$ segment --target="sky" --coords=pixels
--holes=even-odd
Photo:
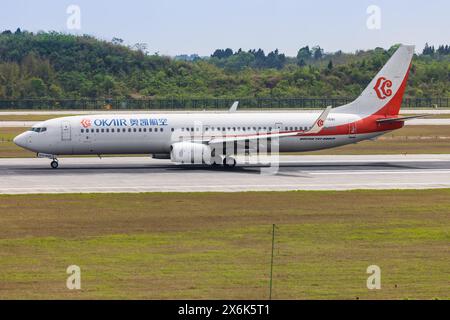
[[[421,50],[425,44],[450,44],[450,1],[446,0],[378,0],[343,0],[339,1],[311,0],[225,0],[130,0],[126,1],[86,0],[42,0],[38,1],[24,0],[3,0],[0,9],[0,30],[21,28],[33,32],[50,30],[68,33],[92,35],[105,40],[110,40],[114,37],[123,39],[125,44],[146,43],[150,53],[157,52],[162,55],[197,54],[204,56],[210,55],[217,48],[247,49],[261,48],[268,52],[277,48],[289,56],[296,56],[299,47],[319,45],[327,52],[340,50],[347,52],[378,47],[388,48],[395,43],[416,44],[416,51]],[[79,15],[73,11],[67,12],[70,5],[79,7]]]

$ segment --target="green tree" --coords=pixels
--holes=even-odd
[[[310,49],[309,46],[305,46],[305,47],[300,48],[298,52],[296,57],[297,59],[297,63],[299,63],[300,64],[303,60],[303,66],[305,62],[311,58],[312,54]]]
[[[352,53],[337,52],[324,54],[320,46],[300,48],[295,57],[289,57],[276,50],[266,54],[261,48],[245,51],[241,49],[235,52],[230,48],[216,50],[210,58],[199,57],[190,61],[178,61],[169,57],[150,54],[142,47],[134,49],[126,46],[118,38],[111,42],[100,40],[88,35],[79,36],[55,32],[42,32],[34,33],[20,30],[13,32],[7,30],[0,33],[0,98],[56,97],[65,98],[113,98],[149,96],[159,98],[219,97],[224,98],[257,97],[342,96],[357,96],[392,54],[399,45],[393,45],[387,50],[380,48]],[[436,97],[450,97],[450,48],[448,44],[432,45],[427,44],[421,53],[414,56],[406,93],[407,96]]]
[[[53,98],[59,98],[63,97],[64,94],[62,88],[60,87],[56,84],[51,84],[48,91],[49,95]]]
[[[329,62],[327,66],[328,71],[329,70],[332,70],[333,69],[333,65],[332,60],[329,60]]]
[[[46,95],[46,90],[47,92],[46,86],[43,80],[39,78],[35,77],[32,77],[25,82],[24,92],[24,96],[27,97],[45,97]]]
[[[322,59],[323,55],[323,49],[319,46],[315,46],[315,48],[314,46],[312,50],[313,52],[313,56],[315,60],[319,60]]]

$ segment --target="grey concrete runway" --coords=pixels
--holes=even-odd
[[[254,165],[243,165],[232,169],[214,168],[202,166],[183,166],[173,164],[166,160],[157,160],[146,157],[86,158],[61,158],[58,170],[50,169],[49,159],[0,159],[0,194],[50,193],[107,192],[127,192],[176,191],[188,192],[203,191],[251,191],[274,190],[339,190],[362,189],[386,189],[397,188],[401,189],[450,188],[450,154],[447,155],[347,156],[281,156],[279,169],[272,167],[261,167]]]

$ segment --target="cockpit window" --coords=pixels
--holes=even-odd
[[[40,132],[44,132],[48,129],[45,127],[32,127],[30,130],[30,131],[40,133]]]

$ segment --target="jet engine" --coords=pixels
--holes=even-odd
[[[171,145],[171,149],[170,158],[172,162],[183,164],[211,164],[212,152],[213,152],[210,146],[204,144],[191,142],[176,142]]]

